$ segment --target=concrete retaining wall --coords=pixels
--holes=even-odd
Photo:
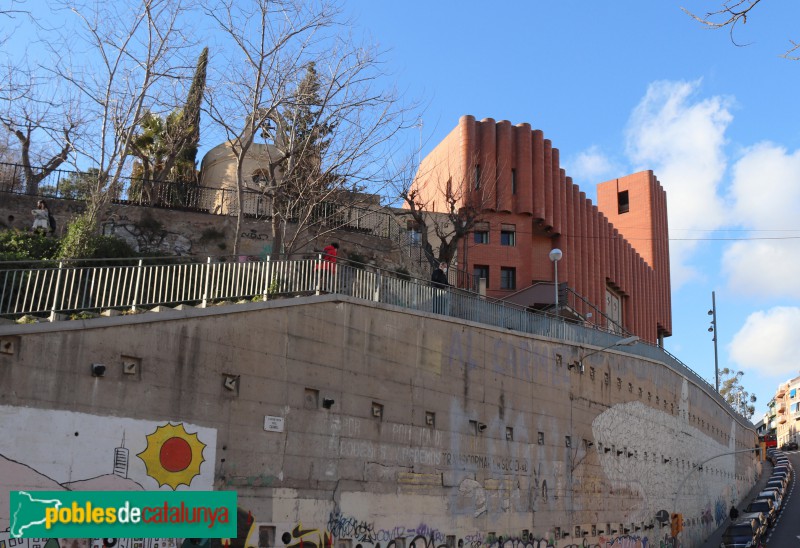
[[[96,484],[132,489],[233,489],[239,493],[239,504],[254,517],[240,546],[335,544],[341,548],[401,546],[422,535],[417,545],[487,547],[512,545],[541,546],[672,545],[668,530],[655,519],[660,511],[682,511],[686,522],[680,546],[695,546],[723,521],[731,502],[748,491],[761,467],[751,454],[726,455],[708,462],[699,473],[693,466],[707,458],[756,446],[756,431],[740,424],[703,391],[667,367],[610,350],[586,356],[583,374],[574,363],[591,350],[512,332],[330,295],[248,304],[46,324],[0,326],[0,505],[9,502],[6,490],[44,485],[74,488]],[[148,447],[157,443],[149,434],[165,424],[204,460],[182,485]],[[130,456],[125,471],[114,467],[115,452],[125,449]],[[104,364],[105,376],[92,377],[92,364]],[[7,511],[0,506],[0,530],[8,526]]]

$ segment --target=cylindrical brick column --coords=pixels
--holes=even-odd
[[[534,219],[541,220],[545,220],[545,165],[543,132],[540,130],[534,130],[532,134],[532,141],[533,163],[532,167],[533,173],[533,215]]]
[[[582,222],[580,203],[580,189],[575,185],[572,197],[572,205],[574,213],[575,237],[573,241],[574,254],[572,266],[573,278],[573,289],[578,293],[582,295],[582,273],[584,266],[582,258],[582,252],[585,235],[584,226]]]
[[[545,227],[553,227],[553,188],[552,165],[552,144],[549,139],[545,139],[543,143],[544,151],[544,195],[545,199],[544,206],[544,223]]]
[[[496,122],[491,118],[484,118],[478,126],[479,130],[480,153],[481,197],[481,205],[484,210],[492,211],[496,210],[497,203],[496,200],[497,177],[496,158]]]
[[[477,152],[478,146],[476,124],[475,118],[470,115],[460,117],[459,126],[461,137],[461,161],[459,166],[460,172],[453,178],[454,184],[461,184],[461,195],[471,202],[474,198],[474,175],[475,167],[478,162]]]
[[[553,228],[553,234],[556,235],[560,234],[562,230],[561,221],[561,173],[559,161],[560,155],[558,148],[551,148],[551,173],[553,197],[553,201],[552,220],[551,224]]]
[[[568,177],[565,192],[566,218],[566,226],[563,233],[566,237],[562,237],[564,244],[564,260],[567,262],[568,278],[570,288],[575,289],[576,267],[576,226],[575,211],[573,205],[576,188]]]
[[[509,121],[503,119],[497,125],[497,210],[503,212],[512,212],[513,208],[511,183],[512,179],[511,175],[513,166],[512,160],[513,156],[513,129]]]
[[[522,214],[533,214],[533,166],[532,143],[532,132],[529,124],[518,124],[514,129],[516,149],[516,175],[517,185],[516,194],[514,198],[516,212]]]

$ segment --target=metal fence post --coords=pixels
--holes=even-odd
[[[264,301],[268,300],[269,296],[269,293],[271,285],[271,265],[270,258],[268,255],[266,258],[266,269],[265,280],[262,295]]]
[[[381,276],[381,272],[379,269],[376,273],[376,284],[374,290],[373,300],[376,302],[380,302],[380,292],[382,280]]]
[[[59,292],[61,284],[61,278],[63,270],[63,261],[59,261],[57,277],[52,306],[51,308],[49,321],[54,322],[56,319],[56,310],[58,307],[57,305],[59,297]]]
[[[209,296],[209,282],[211,266],[211,257],[208,256],[206,266],[206,273],[205,273],[203,297],[201,306],[204,308],[207,307]]]
[[[136,279],[134,287],[134,294],[131,309],[134,313],[136,311],[138,303],[139,297],[139,292],[141,285],[141,276],[143,264],[142,258],[138,262]]]
[[[316,281],[315,294],[320,296],[322,289],[322,277],[324,276],[322,258],[322,254],[319,254],[317,258],[317,262],[314,268],[314,271],[316,275]]]

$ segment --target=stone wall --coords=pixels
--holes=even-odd
[[[749,490],[761,466],[750,453],[738,453],[758,444],[752,425],[731,415],[701,388],[663,364],[609,350],[585,356],[583,373],[574,363],[590,351],[562,342],[332,295],[45,324],[0,326],[0,484],[5,489],[43,485],[81,485],[89,477],[120,489],[122,473],[111,466],[115,452],[123,446],[131,454],[124,478],[135,488],[156,489],[162,481],[174,489],[171,473],[152,462],[149,433],[166,424],[204,460],[182,488],[236,489],[241,507],[253,516],[242,546],[295,546],[302,543],[343,548],[399,548],[417,539],[417,547],[502,548],[509,542],[519,546],[672,545],[668,529],[656,520],[660,512],[682,511],[686,522],[680,546],[695,546],[726,519],[726,509]],[[106,366],[103,377],[92,376],[92,363]],[[0,530],[7,526],[5,509],[0,506]],[[696,463],[721,454],[698,471]],[[0,491],[0,504],[8,503],[8,494]]]
[[[101,215],[100,226],[104,234],[114,235],[128,242],[135,250],[153,255],[211,257],[228,256],[232,254],[236,217],[130,205],[110,204]],[[403,268],[415,275],[427,279],[430,267],[418,260],[419,253],[412,257],[408,249],[388,239],[348,230],[334,230],[320,235],[299,251],[300,255],[319,252],[331,241],[340,242],[340,256],[346,258],[352,255],[390,270]],[[30,229],[32,221],[31,211],[40,197],[0,192],[0,228]],[[264,219],[244,218],[240,240],[240,255],[264,258],[272,251],[272,232],[270,222]],[[57,234],[63,234],[69,220],[84,209],[83,201],[47,199],[48,206],[57,221]]]

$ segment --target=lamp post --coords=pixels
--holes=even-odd
[[[707,330],[713,333],[714,352],[715,364],[715,387],[717,392],[719,392],[719,370],[718,363],[717,332],[716,305],[715,307],[715,292],[712,290],[712,309],[708,311],[708,315],[712,316],[711,326]]]
[[[557,248],[555,248],[550,251],[549,256],[550,260],[553,262],[555,270],[554,272],[555,302],[554,300],[556,313],[558,313],[559,307],[559,299],[558,276],[558,261],[562,258],[563,254],[561,250]]]
[[[676,513],[678,512],[677,504],[680,493],[685,483],[692,474],[697,470],[703,470],[703,465],[710,461],[720,457],[749,452],[758,451],[760,456],[761,450],[761,446],[748,449],[745,449],[722,453],[708,458],[697,464],[688,472],[679,485],[676,491],[675,497],[673,501],[673,508]]]
[[[580,369],[582,373],[584,369],[583,361],[585,358],[597,353],[607,350],[611,348],[622,346],[631,346],[639,341],[639,337],[634,335],[623,339],[621,339],[610,345],[603,348],[598,349],[588,353],[582,356],[579,361]]]

